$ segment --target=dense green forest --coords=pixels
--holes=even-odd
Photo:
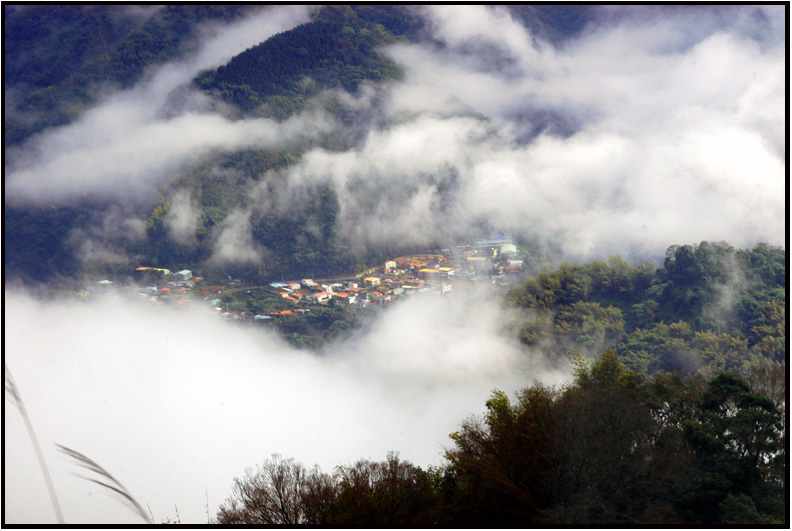
[[[674,370],[700,371],[709,378],[727,371],[746,375],[756,363],[785,364],[786,345],[786,254],[784,249],[759,244],[751,250],[739,250],[725,243],[703,242],[697,245],[672,246],[667,251],[663,267],[657,269],[651,264],[633,266],[617,256],[607,262],[595,261],[587,265],[561,265],[555,272],[539,274],[508,294],[509,301],[525,316],[518,332],[522,341],[531,348],[555,352],[570,350],[593,353],[613,347],[627,368],[643,373]]]
[[[536,384],[517,393],[514,403],[501,391],[494,390],[482,418],[468,418],[452,436],[454,442],[441,466],[422,469],[390,453],[384,462],[362,460],[327,473],[316,467],[308,469],[292,458],[273,457],[235,481],[233,493],[220,508],[215,521],[220,524],[312,524],[377,527],[413,526],[524,527],[535,525],[654,525],[671,526],[783,524],[786,520],[786,442],[783,404],[784,372],[763,373],[750,384],[728,372],[708,381],[700,376],[660,373],[648,378],[625,368],[613,351],[607,351],[590,365],[578,357],[575,381],[561,389]]]
[[[421,28],[420,20],[410,14],[409,10],[396,6],[334,5],[323,7],[311,22],[275,36],[233,58],[228,64],[200,74],[194,81],[201,89],[237,106],[244,112],[282,119],[304,108],[309,98],[322,89],[339,87],[354,93],[363,80],[380,81],[399,78],[400,71],[396,64],[376,53],[377,47],[412,35]]]
[[[301,208],[283,212],[262,207],[251,200],[250,191],[256,184],[273,190],[285,185],[284,178],[276,170],[294,162],[299,145],[291,151],[250,150],[218,155],[198,164],[168,185],[154,204],[142,210],[128,210],[127,215],[144,217],[146,224],[146,238],[138,241],[118,240],[103,242],[126,259],[112,262],[92,262],[84,256],[75,241],[75,234],[88,233],[117,207],[89,203],[66,206],[6,206],[4,214],[7,255],[5,264],[7,276],[29,284],[40,282],[77,282],[86,277],[105,276],[121,280],[129,278],[138,265],[167,267],[173,270],[188,268],[211,278],[230,275],[259,283],[282,277],[307,277],[326,278],[364,270],[403,250],[386,244],[355,252],[344,245],[339,237],[336,219],[340,207],[332,186],[320,186],[311,190]],[[229,215],[237,209],[249,209],[251,234],[255,243],[268,258],[264,262],[215,264],[211,261],[215,234]],[[187,196],[196,215],[195,237],[184,239],[176,238],[168,228],[175,197],[180,192]]]
[[[43,129],[70,123],[111,89],[130,87],[142,79],[147,69],[181,57],[195,49],[198,27],[208,22],[232,22],[260,8],[254,5],[221,4],[142,6],[46,4],[6,5],[4,9],[4,82],[6,100],[4,146],[16,146]],[[376,82],[400,77],[399,67],[376,52],[378,46],[404,39],[417,39],[423,32],[423,19],[412,9],[400,5],[327,5],[315,11],[312,21],[276,36],[244,52],[220,68],[202,73],[195,80],[196,86],[248,112],[253,111],[282,119],[304,107],[310,97],[322,89],[340,87],[353,92],[363,80]],[[561,9],[556,6],[509,6],[509,11],[538,34],[556,42],[579,32],[592,15],[589,8]]]
[[[170,267],[188,267],[210,276],[223,272],[258,283],[284,278],[327,278],[361,271],[384,261],[386,256],[399,250],[386,244],[356,253],[341,242],[337,218],[340,206],[334,188],[328,184],[315,186],[308,190],[302,206],[284,212],[259,204],[251,198],[250,190],[255,186],[276,198],[278,189],[288,186],[284,175],[276,171],[293,163],[305,148],[297,144],[288,150],[278,151],[248,150],[218,156],[195,168],[183,178],[174,181],[169,187],[174,190],[188,190],[200,213],[195,241],[179,242],[169,233],[166,223],[171,207],[171,199],[167,196],[153,208],[147,222],[147,240],[140,259],[151,263],[166,264]],[[213,265],[209,260],[212,254],[212,233],[236,208],[249,208],[251,234],[256,245],[263,249],[267,259],[261,263]]]
[[[362,525],[371,526],[452,526],[521,527],[533,525],[778,525],[786,521],[786,367],[786,251],[759,243],[753,250],[738,250],[724,242],[669,247],[663,267],[630,264],[618,257],[583,265],[562,265],[555,272],[542,273],[509,292],[508,301],[524,317],[518,333],[528,349],[541,349],[555,357],[572,356],[576,379],[561,389],[537,384],[519,391],[514,399],[495,389],[481,418],[470,417],[451,435],[453,446],[445,453],[445,464],[424,470],[391,454],[382,462],[361,460],[328,473],[276,455],[235,482],[234,491],[218,511],[217,523]],[[321,318],[342,323],[346,316],[327,314]],[[611,346],[598,356],[594,349]]]

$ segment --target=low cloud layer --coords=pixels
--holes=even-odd
[[[430,43],[394,45],[383,50],[405,69],[405,79],[384,89],[364,89],[358,97],[338,97],[344,106],[369,111],[383,119],[358,124],[359,145],[347,152],[310,151],[288,172],[276,209],[301,208],[301,198],[328,180],[338,188],[342,239],[357,250],[373,244],[421,245],[469,237],[483,228],[535,237],[561,250],[567,259],[582,260],[618,253],[637,260],[660,257],[668,245],[723,240],[746,248],[761,240],[780,246],[785,243],[785,30],[783,8],[748,6],[678,9],[603,9],[581,34],[556,47],[537,39],[504,9],[481,6],[444,6],[421,8],[435,39]],[[162,114],[170,97],[200,69],[218,64],[248,45],[307,20],[307,9],[278,7],[230,28],[207,28],[205,45],[195,57],[157,69],[137,87],[111,96],[72,125],[45,133],[10,155],[6,183],[7,201],[63,204],[87,198],[145,198],[205,153],[246,147],[267,148],[301,138],[313,138],[336,125],[319,113],[301,115],[283,123],[259,119],[231,121],[219,115],[204,95],[191,94],[178,112]],[[174,217],[169,228],[176,241],[189,241],[190,219]]]
[[[341,154],[317,151],[307,154],[288,177],[294,186],[330,179],[341,191],[343,231],[354,242],[417,240],[416,244],[469,234],[484,220],[498,229],[531,234],[560,245],[566,257],[581,260],[618,252],[633,258],[658,257],[669,244],[725,240],[742,247],[761,241],[785,244],[785,40],[776,27],[784,11],[735,12],[728,22],[705,11],[656,11],[652,19],[628,12],[617,21],[596,26],[558,50],[536,40],[505,11],[477,6],[429,8],[434,35],[443,46],[419,44],[394,45],[387,52],[407,70],[406,81],[393,86],[387,108],[392,117],[419,116],[388,129],[371,131],[359,149]],[[746,27],[751,23],[768,31],[755,39]]]
[[[199,227],[200,215],[200,211],[198,207],[194,202],[189,191],[185,190],[180,190],[174,194],[170,201],[168,213],[165,221],[169,235],[176,242],[183,245],[188,245],[193,244],[197,241],[196,234]]]
[[[32,140],[33,150],[16,156],[6,182],[7,201],[19,204],[69,204],[85,199],[113,200],[150,199],[158,187],[179,176],[182,169],[197,156],[215,151],[232,151],[236,149],[255,147],[275,147],[306,137],[312,137],[331,126],[322,118],[301,117],[281,123],[265,119],[234,121],[213,114],[191,113],[165,120],[146,116],[139,111],[147,109],[149,104],[135,96],[124,93],[98,109],[87,112],[79,122]]]
[[[493,387],[510,393],[536,379],[556,385],[568,380],[567,368],[552,369],[540,358],[532,357],[501,336],[500,329],[508,318],[495,302],[471,298],[417,297],[398,305],[358,336],[318,354],[291,349],[273,332],[232,326],[203,310],[168,309],[155,304],[110,298],[90,302],[40,303],[22,293],[6,293],[7,315],[5,345],[6,358],[46,455],[67,523],[139,523],[134,514],[92,484],[73,475],[81,471],[54,450],[53,443],[68,446],[96,460],[128,488],[142,504],[149,504],[156,520],[175,517],[174,504],[184,524],[206,522],[205,497],[208,489],[211,516],[231,490],[233,478],[277,451],[309,465],[318,464],[325,470],[363,458],[381,460],[390,449],[418,465],[439,464],[449,435],[469,413],[480,412]],[[8,407],[5,422],[6,467],[6,523],[54,523],[54,515],[18,410]]]

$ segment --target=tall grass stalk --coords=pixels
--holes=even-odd
[[[8,366],[4,362],[4,387],[6,395],[10,397],[20,412],[32,443],[48,489],[50,498],[59,524],[65,524],[52,479],[29,417],[18,389],[14,381]]]
[[[211,524],[211,520],[209,511],[208,494],[208,487],[205,487],[205,493],[206,505],[205,506],[207,518],[207,524]]]
[[[99,479],[91,477],[77,476],[94,483],[117,495],[148,523],[153,524],[153,518],[150,519],[142,507],[122,484],[117,480],[106,470],[90,458],[81,453],[59,444],[56,444],[59,450],[76,461],[78,465],[98,475]]]

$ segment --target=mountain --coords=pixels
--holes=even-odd
[[[195,52],[199,29],[210,23],[230,23],[254,12],[254,6],[219,5],[119,6],[109,5],[5,6],[5,146],[15,148],[37,133],[71,123],[110,91],[132,87],[152,68]],[[316,10],[310,21],[280,33],[234,56],[227,64],[200,73],[192,83],[213,100],[231,105],[244,115],[271,117],[281,121],[304,109],[322,91],[340,88],[353,94],[362,82],[377,83],[400,79],[402,68],[378,51],[380,46],[398,42],[414,42],[426,35],[425,23],[419,8],[411,6],[368,5],[332,5]],[[293,163],[313,144],[329,149],[350,149],[364,116],[332,101],[321,104],[347,127],[333,130],[315,143],[292,144],[279,150],[245,150],[221,155],[197,165],[175,184],[189,191],[201,210],[197,239],[187,246],[176,244],[162,226],[170,204],[167,194],[156,204],[148,206],[146,243],[123,246],[121,254],[146,263],[194,265],[210,258],[207,235],[236,208],[246,205],[244,189],[266,174]],[[8,206],[6,214],[7,244],[12,256],[6,261],[7,275],[37,281],[74,275],[84,267],[69,235],[88,229],[107,206],[90,201],[65,207]],[[299,214],[254,218],[256,239],[263,247],[277,249],[272,265],[263,275],[283,275],[295,266],[298,273],[327,273],[370,263],[381,256],[382,248],[369,257],[338,258],[332,240],[335,229],[331,221],[338,213],[334,201],[317,198],[323,235],[318,241],[306,224],[314,226],[314,216]],[[550,9],[538,7],[532,10],[515,10],[523,21],[550,33],[569,34],[574,23]],[[323,263],[300,266],[294,257],[320,255]],[[178,104],[181,90],[175,90],[167,105]],[[106,263],[99,270],[115,271],[118,264]],[[284,242],[307,241],[299,250]],[[580,26],[584,11],[573,17]],[[128,214],[142,215],[137,206]]]
[[[6,108],[10,110],[5,121],[7,146],[18,145],[38,131],[72,122],[111,86],[124,89],[139,81],[149,68],[181,57],[195,49],[198,28],[210,22],[230,22],[251,12],[252,6],[173,5],[164,7],[68,6],[6,7]],[[353,91],[362,80],[376,81],[398,78],[400,68],[376,52],[377,46],[417,35],[422,21],[403,6],[328,6],[317,11],[311,21],[274,36],[232,58],[228,64],[197,76],[195,84],[215,99],[237,105],[244,113],[256,113],[283,119],[304,108],[310,98],[325,89],[338,87]],[[147,239],[143,246],[123,244],[123,253],[145,263],[194,266],[210,257],[208,233],[235,209],[246,204],[246,188],[263,174],[293,163],[311,144],[291,145],[278,151],[249,149],[220,155],[196,166],[174,184],[192,192],[201,210],[197,240],[185,246],[172,241],[162,223],[171,205],[167,197],[144,213],[134,206],[133,210],[148,217]],[[89,228],[107,206],[90,201],[68,207],[10,206],[6,212],[6,240],[11,256],[6,262],[7,275],[35,281],[72,276],[83,269],[69,235]],[[338,210],[332,199],[332,189],[317,195],[317,216],[297,212],[284,216],[268,215],[254,220],[257,242],[268,248],[277,249],[269,268],[260,275],[326,273],[354,268],[359,259],[333,247],[333,218]],[[321,256],[318,263],[302,266],[297,256]],[[118,269],[112,261],[97,266],[108,274]],[[324,227],[318,240],[312,228],[316,223]],[[259,276],[257,272],[245,269],[248,275]]]
[[[308,99],[324,89],[341,88],[349,92],[355,92],[362,81],[383,81],[399,78],[399,66],[377,53],[378,46],[413,37],[421,30],[422,22],[407,6],[325,6],[316,15],[313,21],[272,37],[266,41],[239,54],[227,64],[203,73],[196,78],[195,83],[200,89],[237,106],[245,112],[283,119],[304,108]]]
[[[413,169],[379,189],[375,175],[360,175],[342,185],[323,178],[296,190],[289,172],[299,172],[307,154],[333,153],[353,158],[383,131],[404,129],[432,114],[464,121],[476,142],[492,141],[492,145],[526,142],[540,133],[551,139],[555,133],[542,116],[558,116],[566,138],[582,127],[578,111],[569,113],[527,102],[499,118],[457,101],[450,110],[389,115],[381,108],[395,87],[402,88],[406,69],[421,68],[427,50],[491,78],[499,67],[507,71],[505,89],[517,80],[515,58],[484,43],[491,34],[481,33],[455,42],[452,30],[445,37],[435,30],[446,10],[432,14],[424,6],[359,5],[328,5],[312,10],[308,18],[234,55],[226,63],[200,71],[186,83],[173,87],[162,107],[152,112],[159,126],[178,121],[199,100],[198,116],[219,115],[236,125],[268,119],[283,125],[279,145],[248,145],[206,149],[166,172],[143,199],[94,197],[87,193],[68,204],[6,203],[6,275],[34,282],[92,274],[114,275],[140,264],[198,267],[219,273],[225,268],[257,279],[304,274],[331,275],[370,266],[389,254],[452,244],[468,238],[470,229],[485,233],[525,228],[512,222],[493,224],[501,205],[495,203],[485,215],[467,215],[462,223],[456,210],[479,201],[460,197],[460,169],[449,163],[425,171]],[[6,143],[11,171],[35,157],[36,133],[53,131],[80,118],[106,94],[123,94],[159,66],[195,54],[208,31],[265,11],[250,5],[109,6],[61,5],[4,6],[5,30]],[[623,25],[630,21],[630,10],[605,10],[592,6],[491,6],[483,10],[526,36],[559,47],[581,35],[595,21],[614,20]],[[413,242],[410,237],[359,239],[350,233],[358,207],[386,212],[401,202],[413,205],[423,193],[429,198],[420,206],[437,218],[423,224],[428,236]],[[222,235],[241,227],[245,228],[265,262],[240,264],[215,260]],[[504,118],[532,131],[530,136],[493,134],[495,120]],[[110,225],[134,225],[136,237],[110,236]],[[553,237],[540,248],[527,236],[538,256],[555,253]],[[383,48],[411,50],[411,60],[399,62]],[[424,212],[391,222],[391,226],[427,218]],[[285,196],[304,195],[301,203],[286,207]],[[283,134],[292,122],[303,128],[298,134]],[[189,235],[176,229],[177,220],[190,229]],[[522,215],[518,204],[512,217]]]
[[[34,5],[4,5],[4,66],[6,97],[5,146],[17,145],[38,131],[71,122],[111,87],[128,88],[141,79],[147,69],[182,56],[194,45],[198,26],[207,22],[226,22],[238,19],[253,10],[252,6],[218,5],[119,6],[110,4],[90,5]]]
[[[586,24],[597,18],[596,7],[589,5],[562,4],[564,5],[540,4],[523,5],[517,4],[507,4],[507,8],[512,15],[519,20],[537,36],[555,44],[561,44],[566,40],[580,33]]]

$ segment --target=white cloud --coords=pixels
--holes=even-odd
[[[371,131],[358,149],[345,153],[310,152],[288,177],[294,187],[329,179],[340,189],[342,231],[356,242],[424,242],[471,233],[482,219],[501,230],[525,231],[562,247],[568,258],[582,260],[618,253],[638,258],[659,257],[670,244],[714,240],[749,247],[759,241],[785,245],[785,183],[785,42],[781,33],[749,31],[767,26],[767,20],[738,9],[720,16],[716,11],[637,10],[613,21],[596,25],[557,50],[538,42],[503,11],[475,6],[439,6],[429,10],[437,44],[398,44],[387,51],[408,72],[404,83],[393,84],[387,106],[391,116],[410,119],[388,129]],[[487,117],[483,120],[450,116],[453,112]],[[439,190],[453,181],[453,190]]]
[[[247,147],[272,147],[310,135],[314,135],[328,127],[323,119],[297,118],[281,123],[265,119],[253,119],[234,122],[216,115],[202,114],[188,114],[166,120],[151,120],[137,114],[138,103],[126,101],[106,105],[88,112],[80,122],[44,136],[37,143],[38,159],[28,165],[11,170],[7,176],[6,191],[11,202],[56,203],[78,201],[84,198],[146,198],[160,185],[178,176],[179,170],[196,156],[216,150],[230,150]]]
[[[111,205],[106,210],[93,213],[93,221],[82,227],[71,230],[68,236],[68,245],[75,249],[78,257],[83,263],[114,263],[118,264],[127,262],[129,258],[124,249],[131,243],[136,243],[146,239],[146,222],[126,212],[120,207],[116,205]]]
[[[271,332],[231,325],[204,311],[167,308],[157,304],[119,300],[113,297],[89,302],[40,303],[21,293],[7,293],[6,358],[46,455],[67,523],[140,523],[131,511],[90,483],[72,475],[79,470],[52,447],[56,442],[86,454],[107,469],[144,505],[149,504],[157,521],[174,516],[175,504],[184,523],[205,522],[205,488],[209,491],[210,513],[230,494],[233,478],[276,451],[309,465],[318,464],[326,471],[361,458],[383,459],[390,449],[418,465],[439,464],[450,434],[469,413],[480,412],[494,387],[511,393],[535,380],[561,385],[569,376],[565,369],[549,369],[542,359],[530,357],[499,332],[508,318],[496,303],[458,294],[456,298],[418,297],[400,304],[351,341],[333,345],[319,355],[291,348]],[[54,523],[54,516],[18,411],[9,407],[5,420],[5,449],[6,523]]]
[[[236,210],[228,215],[216,229],[213,233],[212,254],[210,262],[218,264],[241,263],[260,263],[262,258],[260,249],[253,240],[252,229],[250,222],[251,211]]]
[[[174,194],[170,201],[168,212],[165,222],[167,226],[170,237],[175,241],[184,245],[191,244],[197,242],[196,233],[199,227],[200,215],[200,210],[197,209],[188,190],[181,190]]]
[[[584,259],[616,253],[643,258],[661,256],[667,245],[711,239],[748,247],[760,240],[784,244],[785,48],[776,10],[618,9],[557,49],[540,42],[501,9],[478,6],[439,6],[425,9],[438,44],[398,44],[387,50],[406,70],[406,79],[378,92],[366,89],[357,97],[337,97],[340,104],[363,111],[368,105],[395,124],[387,128],[375,120],[355,149],[342,153],[313,150],[287,172],[288,185],[275,194],[256,192],[274,211],[298,208],[319,182],[332,182],[339,191],[341,234],[356,248],[385,243],[422,245],[449,238],[464,238],[482,224],[515,233],[532,234],[564,249],[570,259]],[[319,114],[310,114],[282,123],[251,119],[231,122],[199,106],[166,119],[160,112],[169,92],[204,66],[216,64],[240,47],[235,32],[209,29],[209,42],[193,59],[159,69],[135,89],[114,95],[72,126],[46,134],[27,147],[38,149],[36,158],[11,158],[6,185],[10,201],[69,202],[85,197],[140,197],[176,176],[194,156],[217,150],[270,146],[306,135],[312,137],[334,126]],[[306,10],[272,9],[262,29],[253,19],[238,26],[250,41],[304,19]]]

